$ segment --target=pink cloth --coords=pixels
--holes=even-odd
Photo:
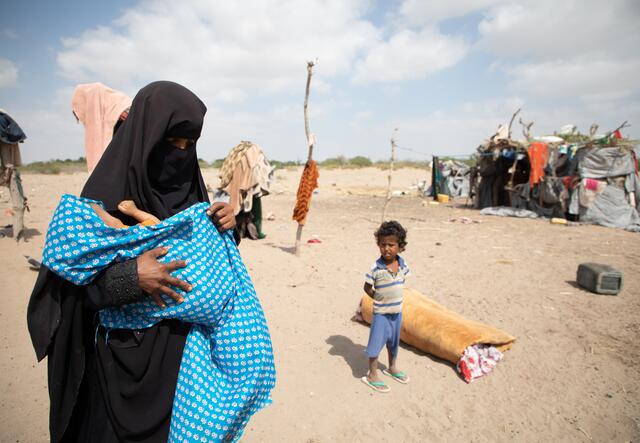
[[[503,354],[494,347],[490,345],[476,344],[466,348],[457,365],[457,369],[467,383],[468,383],[491,372],[503,357]]]
[[[596,180],[590,178],[586,178],[588,179],[585,179],[585,187],[587,190],[596,191],[597,191],[599,186],[599,182]]]
[[[94,169],[112,138],[115,125],[121,113],[131,106],[132,100],[124,94],[99,83],[90,83],[88,84],[79,84],[75,89],[71,104],[73,112],[85,128],[85,154],[89,173]]]

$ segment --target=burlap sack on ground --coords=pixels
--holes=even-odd
[[[502,352],[511,348],[516,338],[497,328],[467,319],[456,313],[429,299],[418,291],[404,288],[403,317],[401,333],[401,340],[405,343],[415,347],[425,352],[456,364],[467,347],[476,344],[486,344],[493,345]],[[372,299],[365,294],[362,299],[362,316],[367,323],[371,324],[372,318]]]

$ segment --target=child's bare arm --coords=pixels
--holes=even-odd
[[[98,204],[91,203],[90,205],[92,208],[107,226],[114,228],[126,228],[127,226],[123,224],[120,220],[112,216]]]
[[[161,221],[151,214],[144,211],[138,209],[134,201],[130,200],[124,200],[118,204],[118,210],[124,214],[133,218],[140,223],[145,222],[152,222],[152,224],[157,224]]]
[[[375,293],[375,291],[373,287],[370,283],[365,283],[363,288],[366,294],[373,298]]]

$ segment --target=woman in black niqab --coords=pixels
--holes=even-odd
[[[104,307],[122,304],[123,294],[133,287],[143,296],[150,294],[158,301],[161,292],[173,297],[171,285],[185,287],[189,285],[170,276],[170,272],[185,265],[179,261],[161,265],[156,259],[162,252],[154,249],[132,261],[114,265],[105,272],[118,268],[111,276],[98,277],[91,285],[75,286],[42,267],[28,306],[28,325],[38,360],[48,356],[50,407],[50,432],[52,441],[103,442],[158,442],[167,440],[174,394],[183,348],[191,325],[175,320],[165,320],[150,328],[141,331],[111,330],[107,341],[105,331],[95,323],[96,312]],[[206,107],[191,91],[175,83],[162,81],[152,83],[139,91],[133,101],[128,117],[118,130],[84,187],[81,196],[103,202],[107,210],[126,224],[134,223],[118,211],[117,206],[121,200],[133,200],[139,208],[163,220],[196,203],[209,201],[198,163],[195,143],[200,136]],[[235,226],[232,208],[216,202],[210,209],[215,223],[223,230]]]
[[[102,201],[110,212],[116,212],[118,203],[123,200],[134,200],[139,208],[151,213],[160,219],[164,219],[198,202],[209,201],[206,189],[198,164],[195,144],[183,150],[175,148],[167,139],[180,138],[195,141],[199,138],[206,109],[205,105],[189,90],[177,84],[169,82],[154,82],[141,90],[135,97],[128,117],[117,132],[82,191],[82,196]]]

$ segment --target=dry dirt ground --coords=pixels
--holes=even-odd
[[[467,317],[499,327],[518,337],[516,343],[491,375],[467,385],[451,365],[407,347],[400,349],[399,364],[412,378],[409,386],[390,381],[391,393],[377,394],[360,382],[368,365],[364,354],[369,328],[350,320],[361,294],[364,273],[378,255],[372,234],[380,220],[387,173],[372,169],[321,171],[319,194],[315,195],[303,239],[315,234],[323,243],[304,244],[299,259],[291,253],[297,226],[290,219],[300,170],[277,170],[273,194],[263,200],[264,214],[273,213],[275,220],[263,223],[267,238],[260,241],[244,240],[239,246],[266,312],[272,336],[277,368],[277,385],[273,393],[273,404],[253,417],[242,440],[247,442],[414,441],[636,441],[640,440],[640,234],[594,226],[564,227],[543,221],[480,216],[477,211],[461,207],[461,202],[431,205],[412,195],[393,198],[387,214],[407,226],[409,234],[405,256],[414,273],[408,285]],[[23,177],[31,208],[27,216],[31,239],[18,245],[10,238],[0,239],[0,271],[4,297],[0,307],[0,442],[46,442],[48,401],[45,363],[36,364],[25,324],[26,304],[37,273],[29,270],[23,255],[40,257],[49,218],[62,192],[79,194],[87,174],[53,176],[27,175]],[[581,290],[575,283],[577,265],[589,261],[609,264],[624,272],[625,288],[618,296],[601,296]],[[393,188],[407,191],[412,183],[427,176],[424,171],[408,169],[395,172]],[[482,222],[468,225],[447,221],[463,215]],[[216,170],[205,170],[206,182],[216,185]],[[0,212],[0,226],[11,222],[9,216]],[[8,207],[6,191],[0,197],[0,207]]]

